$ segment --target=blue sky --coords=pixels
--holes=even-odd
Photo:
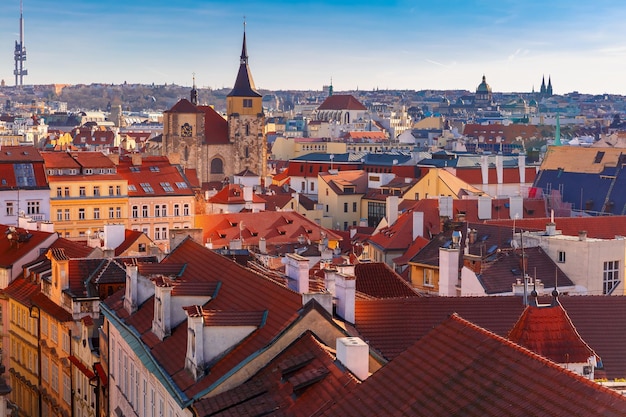
[[[553,1],[471,0],[410,1],[406,0],[332,1],[268,0],[264,1],[132,0],[23,0],[28,75],[24,82],[30,84],[59,83],[143,83],[191,85],[192,73],[196,74],[197,86],[214,88],[231,87],[237,72],[245,15],[250,65],[256,86],[273,90],[304,89],[319,90],[332,79],[336,91],[356,89],[475,89],[484,74],[495,92],[526,92],[540,87],[542,76],[551,77],[555,93],[562,94],[570,92],[626,94],[626,3],[621,0],[557,0]],[[19,33],[19,0],[1,0],[0,5],[0,78],[13,85],[13,48]]]

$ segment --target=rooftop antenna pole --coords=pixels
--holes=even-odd
[[[24,44],[24,28],[23,9],[23,5],[22,0],[20,0],[20,35],[19,43],[17,40],[15,43],[14,57],[15,65],[14,73],[15,77],[15,83],[16,87],[23,85],[23,76],[28,74],[27,70],[23,67],[26,60],[26,50]]]

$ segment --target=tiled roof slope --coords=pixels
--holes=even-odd
[[[443,321],[449,315],[454,312],[481,326],[501,336],[506,336],[520,317],[524,309],[521,297],[509,296],[495,297],[422,297],[402,299],[367,300],[356,302],[355,313],[357,329],[366,340],[387,359],[392,359],[405,349],[421,338],[432,328]],[[626,320],[615,320],[616,317],[626,317],[626,297],[618,296],[560,296],[559,300],[567,312],[574,326],[582,338],[602,359],[607,378],[626,378],[626,357],[623,353],[623,348],[626,344]]]
[[[122,156],[120,160],[117,171],[120,177],[128,181],[129,188],[128,193],[129,197],[178,196],[190,196],[195,195],[188,177],[183,172],[178,165],[171,164],[166,156],[157,156],[143,157],[140,165],[134,165],[131,158]],[[144,186],[146,183],[150,188]]]
[[[527,306],[517,322],[508,335],[508,339],[537,353],[559,364],[572,363],[586,363],[590,357],[597,357],[596,353],[582,339],[576,330],[566,312],[556,297],[552,304],[540,306],[535,303]]]
[[[228,246],[231,240],[241,237],[244,241],[244,245],[257,245],[261,237],[265,238],[268,246],[285,244],[297,242],[299,236],[303,235],[313,242],[318,242],[322,239],[321,232],[325,233],[329,240],[341,240],[340,236],[329,230],[323,228],[307,218],[295,212],[286,211],[282,212],[267,211],[255,213],[246,212],[238,213],[195,215],[195,226],[203,229],[203,242],[211,241],[214,248]]]
[[[332,95],[325,99],[323,103],[318,107],[318,110],[367,110],[367,108],[361,103],[352,95]]]
[[[187,99],[183,98],[178,101],[173,107],[168,110],[164,111],[164,113],[200,113],[201,111],[193,104]]]
[[[17,228],[13,231],[6,225],[0,225],[0,268],[9,268],[20,259],[21,259],[47,240],[52,238],[53,233]],[[7,237],[9,233],[16,234],[20,237],[17,242],[15,239],[9,240]]]
[[[513,285],[517,279],[521,279],[523,274],[521,262],[521,250],[501,249],[493,259],[484,262],[481,270],[478,276],[486,294],[493,294],[510,293]],[[561,287],[573,287],[574,283],[540,247],[525,248],[524,255],[527,259],[526,274],[540,279],[546,288],[553,288],[557,285]]]
[[[184,282],[221,282],[218,294],[206,304],[205,308],[213,310],[248,312],[253,311],[268,311],[265,323],[238,345],[228,352],[212,365],[207,375],[196,382],[189,371],[185,370],[185,364],[187,337],[187,320],[173,329],[170,336],[161,341],[150,331],[154,310],[154,297],[149,298],[136,312],[129,316],[123,306],[123,292],[119,291],[105,300],[105,305],[128,325],[134,327],[156,361],[186,396],[190,398],[206,389],[256,352],[268,345],[297,315],[298,310],[302,309],[302,299],[300,295],[267,279],[208,249],[188,238],[163,260],[163,265],[187,263],[182,276],[178,279]]]
[[[339,416],[405,416],[409,415],[438,417],[461,416],[467,417],[504,416],[518,417],[548,415],[553,417],[586,416],[623,416],[626,412],[626,398],[616,392],[577,375],[542,357],[453,314],[446,320],[347,395],[337,400],[334,405],[315,415],[328,417]]]
[[[379,232],[369,238],[368,242],[375,245],[380,248],[386,250],[397,250],[408,249],[413,242],[413,219],[414,221],[413,210],[408,210],[399,215],[395,223],[379,230]]]
[[[625,152],[623,148],[590,148],[570,146],[550,146],[547,150],[540,166],[540,170],[557,170],[561,169],[565,172],[592,173],[599,174],[607,167],[616,167],[620,158],[620,155]]]
[[[579,217],[558,217],[554,219],[557,231],[561,231],[563,235],[572,236],[578,236],[578,232],[583,230],[587,232],[587,237],[591,238],[606,239],[613,239],[617,236],[626,236],[626,216],[621,215],[617,216],[601,216]],[[544,217],[542,218],[522,219],[512,220],[508,219],[502,220],[490,220],[489,222],[495,224],[512,226],[515,221],[516,227],[525,230],[546,230],[546,226],[552,219]]]
[[[384,263],[361,263],[355,265],[356,287],[356,291],[378,298],[387,298],[418,297],[418,293],[413,290],[412,287],[388,266]]]
[[[229,144],[228,127],[228,122],[224,117],[215,111],[213,107],[209,106],[198,106],[197,108],[204,113],[205,136],[204,141],[205,144]]]
[[[247,382],[236,388],[215,396],[199,400],[194,406],[198,415],[219,417],[253,415],[296,416],[307,417],[312,415],[324,405],[338,397],[342,397],[357,385],[356,379],[342,366],[336,364],[334,355],[308,330]]]

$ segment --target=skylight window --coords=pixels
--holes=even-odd
[[[144,192],[149,193],[154,193],[154,191],[152,187],[149,183],[140,183],[141,187],[143,188]]]
[[[133,192],[137,191],[137,190],[134,184],[129,184],[128,187],[128,191],[132,191]]]
[[[175,182],[176,186],[180,189],[187,189],[188,187],[186,183],[184,182]]]
[[[130,169],[131,172],[140,172],[140,167],[135,166],[131,166]]]
[[[150,166],[150,168],[149,168],[151,172],[160,172],[160,168],[156,166]]]
[[[169,182],[161,182],[160,184],[166,192],[174,192],[174,190],[172,186],[171,186]]]

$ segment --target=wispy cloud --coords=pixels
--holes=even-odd
[[[440,62],[428,59],[424,59],[427,61],[426,62],[445,68],[450,69],[456,66],[456,62],[453,61],[453,62],[449,64],[445,64]]]

